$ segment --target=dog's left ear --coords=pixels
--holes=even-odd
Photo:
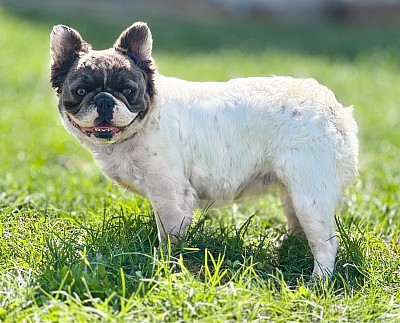
[[[53,29],[50,35],[50,43],[51,65],[52,68],[59,68],[63,67],[67,64],[72,62],[76,59],[83,53],[87,53],[91,48],[89,44],[85,42],[77,31],[67,26],[59,25],[53,27]]]
[[[152,44],[153,42],[151,33],[146,23],[142,22],[136,22],[124,31],[121,34],[117,40],[114,45],[115,50],[125,55],[131,56],[135,59],[141,61],[151,61]]]

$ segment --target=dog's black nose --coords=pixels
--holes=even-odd
[[[110,94],[105,92],[102,92],[97,95],[94,99],[95,106],[96,106],[99,117],[96,119],[96,123],[100,123],[104,121],[109,122],[112,120],[113,116],[114,109],[115,103],[114,97]]]
[[[104,109],[110,108],[114,107],[115,104],[113,99],[107,96],[102,96],[97,99],[95,103],[97,108]]]

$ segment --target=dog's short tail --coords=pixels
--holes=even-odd
[[[357,135],[358,129],[357,124],[353,116],[353,106],[352,106],[336,110],[337,115],[338,129],[342,136],[342,140],[339,146],[337,167],[340,175],[341,186],[343,190],[355,182],[358,176],[358,156],[359,152]]]

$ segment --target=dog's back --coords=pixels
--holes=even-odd
[[[215,83],[190,82],[158,76],[156,80],[158,92],[156,99],[159,118],[160,140],[172,151],[176,150],[181,159],[175,161],[188,171],[186,175],[198,189],[198,193],[205,198],[216,199],[234,199],[245,194],[245,188],[250,186],[249,193],[253,194],[279,179],[281,164],[286,154],[320,142],[325,146],[326,154],[332,154],[331,158],[336,160],[341,191],[355,180],[357,173],[358,144],[356,135],[357,127],[352,115],[352,108],[343,108],[331,91],[312,79],[297,79],[289,77],[278,77],[235,79],[227,82]]]

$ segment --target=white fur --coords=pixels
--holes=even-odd
[[[334,224],[335,212],[340,203],[344,190],[356,179],[358,154],[357,127],[352,115],[352,108],[344,108],[336,100],[332,92],[312,79],[296,79],[289,77],[278,77],[235,79],[224,83],[199,83],[189,82],[156,74],[155,78],[157,94],[141,127],[133,138],[106,146],[93,145],[88,138],[84,143],[93,153],[102,170],[112,179],[124,186],[149,198],[156,212],[160,239],[164,239],[167,235],[182,235],[190,223],[193,211],[209,200],[233,200],[250,195],[261,194],[271,184],[278,184],[280,190],[284,211],[288,219],[288,229],[292,231],[304,231],[315,258],[314,274],[329,274],[333,270],[337,247]]]
[[[115,103],[114,107],[115,113],[113,113],[113,124],[120,127],[126,126],[130,124],[134,120],[138,113],[131,112],[126,106],[123,102],[114,98],[114,103]],[[95,121],[99,116],[97,108],[95,104],[90,104],[86,109],[82,109],[75,115],[69,115],[69,118],[82,127],[92,127],[95,123]]]

